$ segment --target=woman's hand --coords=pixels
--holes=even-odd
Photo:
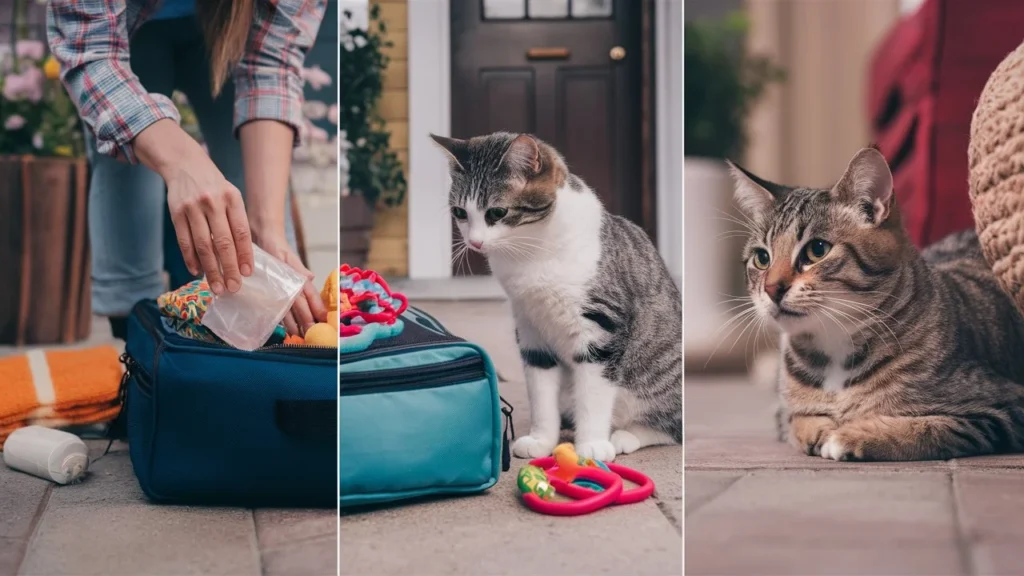
[[[241,277],[252,274],[253,262],[252,238],[244,204],[239,190],[227,181],[200,145],[172,121],[162,120],[153,124],[135,138],[135,150],[140,160],[162,176],[168,187],[168,205],[178,241],[186,266],[193,275],[204,273],[214,294],[237,291],[241,285]]]
[[[304,276],[306,280],[301,293],[284,319],[285,328],[289,334],[303,335],[310,327],[316,323],[326,321],[327,311],[320,296],[320,291],[313,285],[314,274],[303,265],[299,256],[292,250],[283,233],[275,233],[267,237],[256,233],[256,243],[265,251],[284,262]]]

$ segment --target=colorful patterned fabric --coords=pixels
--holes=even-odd
[[[157,300],[158,307],[162,315],[167,318],[170,325],[181,336],[202,341],[216,343],[224,342],[207,328],[200,323],[214,296],[207,283],[204,279],[197,279],[173,291],[162,294]],[[279,325],[271,336],[270,342],[279,342],[284,340],[287,335],[284,327]]]
[[[201,325],[201,320],[213,298],[213,294],[205,280],[200,279],[191,282],[173,291],[165,293],[158,298],[157,303],[162,315],[171,319],[171,325],[182,336],[193,339],[210,342],[221,342],[209,329]]]
[[[129,37],[152,15],[160,0],[50,0],[47,10],[47,33],[52,52],[61,67],[61,78],[84,120],[95,136],[98,151],[109,156],[122,155],[134,165],[137,161],[131,142],[145,128],[161,119],[181,120],[176,107],[167,96],[147,92],[129,66]],[[326,0],[258,0],[247,50],[231,75],[235,88],[234,125],[236,129],[248,121],[266,119],[280,121],[294,127],[297,144],[302,121],[303,83],[301,73],[306,53],[315,39],[325,10]]]

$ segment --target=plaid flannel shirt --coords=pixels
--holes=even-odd
[[[160,0],[50,0],[47,10],[47,32],[52,54],[60,63],[62,80],[85,122],[95,134],[98,152],[113,156],[121,154],[130,162],[138,163],[131,142],[144,129],[158,120],[167,118],[180,122],[178,111],[170,99],[160,94],[147,92],[131,69],[129,62],[129,38],[159,5]],[[301,72],[307,51],[314,42],[324,13],[326,0],[257,0],[245,55],[230,74],[235,87],[234,130],[246,122],[264,119],[277,120],[294,127],[297,143],[302,125],[303,80]]]

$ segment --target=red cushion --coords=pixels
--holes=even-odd
[[[925,246],[949,234],[974,226],[968,194],[967,152],[970,123],[975,104],[990,73],[1024,38],[1024,3],[1017,0],[986,0],[982,2],[965,2],[958,0],[927,0],[917,12],[900,20],[880,43],[872,59],[867,103],[874,139],[893,168],[895,191],[908,232],[917,246]]]

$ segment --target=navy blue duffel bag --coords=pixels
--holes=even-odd
[[[176,503],[259,506],[290,505],[335,507],[337,503],[337,349],[293,346],[271,346],[250,352],[179,336],[152,300],[137,304],[129,317],[125,359],[126,412],[130,457],[142,490],[153,500]]]

